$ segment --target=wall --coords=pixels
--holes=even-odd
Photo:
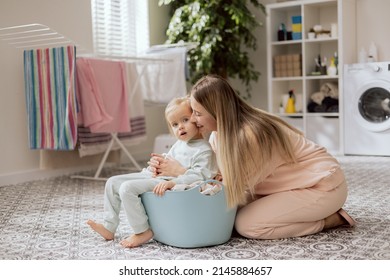
[[[40,152],[28,149],[27,118],[25,104],[23,72],[23,51],[0,41],[0,55],[1,59],[0,70],[0,126],[1,130],[0,145],[0,185],[38,178],[52,174],[56,172],[40,172]],[[38,23],[46,25],[76,42],[87,50],[92,50],[92,30],[90,8],[90,0],[0,0],[0,28],[33,23]],[[144,143],[130,148],[130,152],[136,157],[142,157],[142,159],[150,153],[153,146],[155,136],[162,133],[169,133],[163,117],[164,107],[145,107],[148,140]],[[165,39],[165,30],[168,20],[168,9],[157,5],[158,1],[149,0],[151,19],[151,44],[162,44]],[[57,159],[75,158],[73,154],[69,156],[69,152],[52,152]],[[96,160],[89,161],[84,162],[96,162]]]
[[[266,29],[265,24],[266,20],[266,16],[261,10],[250,7],[251,11],[255,14],[257,21],[263,25],[259,27],[253,32],[257,40],[257,48],[255,51],[251,50],[247,50],[251,58],[251,60],[254,65],[255,69],[260,72],[260,75],[258,81],[252,84],[252,96],[250,100],[251,104],[266,111],[267,107],[267,61],[266,57],[267,53],[266,34]],[[232,81],[233,87],[244,93],[246,88],[237,80],[234,81]],[[264,5],[277,2],[275,0],[260,0]]]
[[[356,24],[357,28],[357,51],[359,52],[363,46],[368,53],[371,42],[374,42],[377,48],[379,61],[390,61],[390,36],[388,36],[387,28],[390,26],[390,19],[388,12],[390,9],[390,0],[357,0],[357,20]],[[356,57],[356,61],[358,61],[358,57]]]

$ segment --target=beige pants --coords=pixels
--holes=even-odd
[[[322,231],[324,227],[324,219],[339,210],[345,202],[347,197],[347,187],[343,172],[339,168],[333,174],[323,179],[316,185],[310,188],[302,189],[298,189],[272,194],[258,198],[238,210],[235,223],[235,227],[238,233],[248,238],[261,239],[275,239],[301,236],[313,234]]]

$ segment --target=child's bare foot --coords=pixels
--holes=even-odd
[[[120,243],[123,247],[128,248],[132,248],[137,247],[147,242],[151,239],[153,238],[153,233],[151,229],[149,229],[144,232],[139,234],[134,234],[121,241]]]
[[[113,233],[105,228],[102,224],[96,223],[96,222],[92,220],[88,220],[87,223],[93,230],[101,235],[104,239],[109,240],[113,240],[114,238],[114,233]]]

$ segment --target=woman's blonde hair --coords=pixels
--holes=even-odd
[[[265,179],[263,174],[266,166],[271,159],[273,150],[277,149],[281,155],[285,157],[286,161],[292,163],[296,161],[294,152],[285,128],[301,133],[278,117],[252,106],[247,103],[237,94],[226,80],[221,77],[214,75],[207,75],[199,80],[193,87],[190,94],[202,106],[213,116],[217,123],[217,158],[220,170],[222,175],[229,206],[234,206],[246,203],[246,191],[249,190],[253,195],[255,184],[259,183],[252,180],[260,177],[260,181]]]
[[[183,97],[177,97],[171,100],[167,105],[165,109],[165,118],[168,125],[168,127],[171,133],[173,133],[172,130],[171,125],[168,121],[168,114],[174,110],[179,106],[183,104],[183,103],[188,106],[191,112],[192,112],[192,107],[191,109],[190,103],[189,96],[185,96]]]

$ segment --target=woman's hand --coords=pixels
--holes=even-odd
[[[178,177],[178,176],[183,174],[186,172],[186,168],[185,168],[176,160],[171,157],[165,157],[164,155],[152,153],[151,156],[152,156],[149,162],[148,163],[151,168],[150,168],[154,174],[154,177],[159,176],[165,176]]]
[[[165,191],[168,190],[172,189],[175,185],[175,183],[171,181],[163,181],[165,182],[161,182],[154,187],[153,191],[156,195],[160,196],[164,195]]]
[[[215,175],[214,180],[216,180],[222,182],[223,180],[223,179],[222,175],[219,171],[216,176]]]

